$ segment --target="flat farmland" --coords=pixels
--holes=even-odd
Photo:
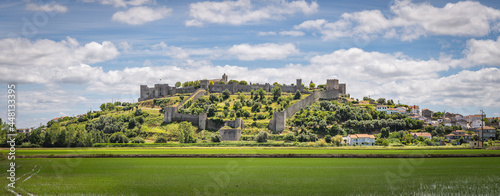
[[[398,195],[425,195],[429,194],[450,195],[500,195],[500,157],[485,157],[483,158],[356,158],[341,159],[329,158],[44,158],[25,158],[16,160],[16,177],[19,178],[13,191],[25,195],[33,194],[38,195],[234,195]],[[0,160],[2,170],[7,171],[8,160]],[[5,185],[7,173],[2,171],[0,182]],[[5,186],[1,195],[11,194]]]
[[[118,148],[34,148],[28,149],[24,148],[20,148],[16,150],[17,155],[26,155],[30,156],[39,155],[104,155],[127,154],[133,155],[136,154],[217,154],[383,154],[400,154],[407,155],[432,154],[436,155],[443,154],[455,154],[459,155],[464,154],[500,154],[500,150],[468,149],[430,148],[403,148],[399,149],[383,148],[348,148],[336,147],[326,148],[296,147],[176,147],[164,147],[148,148],[126,147],[120,147]],[[5,155],[9,150],[3,148],[0,152]]]

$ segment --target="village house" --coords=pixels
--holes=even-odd
[[[426,132],[414,132],[416,133],[412,133],[413,138],[416,139],[420,136],[424,138],[425,139],[432,139],[432,135],[430,133]]]
[[[450,134],[445,135],[446,140],[450,141],[453,140],[459,140],[461,136],[462,137],[465,139],[466,143],[469,143],[471,141],[472,135],[468,134],[466,134],[464,130],[457,130],[455,131],[454,131]]]
[[[465,117],[468,122],[472,122],[477,120],[481,120],[482,119],[482,115],[469,115]]]
[[[443,120],[444,126],[452,126],[452,122],[450,118],[446,118]]]
[[[472,130],[481,137],[483,138],[483,141],[488,141],[490,139],[495,140],[495,128],[494,128],[490,126],[483,126],[485,127],[473,128]],[[483,130],[482,133],[482,137],[481,134],[481,130]]]
[[[464,119],[460,120],[459,120],[455,122],[455,126],[459,126],[463,128],[461,129],[467,129],[467,131],[470,127],[466,120]]]
[[[428,119],[432,119],[433,111],[428,109],[422,109],[422,116]]]
[[[409,106],[409,109],[411,114],[415,114],[420,115],[420,111],[419,106],[415,105],[411,106]]]
[[[350,145],[360,145],[373,146],[375,142],[375,137],[374,135],[364,134],[352,134],[347,136],[347,144]]]
[[[481,126],[485,126],[485,122],[481,120],[475,120],[473,121],[472,121],[470,126],[472,127],[470,128],[480,128]]]
[[[377,105],[376,107],[376,111],[380,112],[384,112],[387,113],[387,106],[385,105]]]

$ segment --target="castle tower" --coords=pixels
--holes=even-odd
[[[222,80],[220,81],[224,81],[226,85],[228,82],[228,76],[224,73],[222,77]]]
[[[327,82],[326,90],[328,90],[339,89],[339,86],[338,79],[328,79]]]

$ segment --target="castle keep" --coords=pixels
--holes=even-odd
[[[243,85],[236,83],[228,84],[228,77],[225,73],[221,79],[207,80],[200,80],[200,88],[205,90],[211,93],[220,93],[227,89],[232,93],[241,92],[249,92],[253,90],[257,90],[262,87],[266,92],[270,92],[274,86],[269,84],[270,83],[260,84]],[[142,101],[150,99],[166,97],[167,96],[172,96],[178,93],[194,93],[198,88],[194,86],[182,87],[169,86],[168,84],[155,84],[154,87],[149,87],[146,85],[140,85],[140,97],[137,101]],[[340,94],[346,94],[346,84],[340,84],[336,78],[327,80],[326,90],[338,90]],[[298,90],[304,93],[304,88],[302,83],[302,79],[297,79],[295,85],[285,85],[281,86],[282,92],[294,93]],[[210,81],[214,83],[213,85],[209,85]],[[219,84],[220,81],[224,82],[223,84]]]

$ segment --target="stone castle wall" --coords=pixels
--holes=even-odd
[[[286,119],[292,116],[297,112],[304,108],[309,106],[318,101],[322,99],[333,99],[339,97],[340,93],[339,94],[339,89],[331,89],[333,90],[322,91],[318,91],[313,93],[307,97],[292,105],[285,109],[284,111],[280,112],[274,112],[273,119],[270,120],[269,125],[269,129],[278,132],[280,132],[284,130],[286,125]]]

